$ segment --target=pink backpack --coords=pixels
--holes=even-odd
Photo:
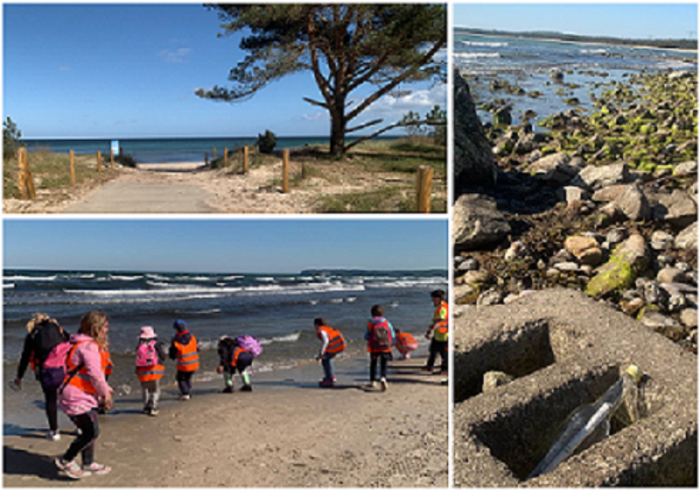
[[[74,345],[67,340],[55,346],[48,355],[42,366],[40,377],[42,387],[49,389],[57,389],[61,387],[68,378],[76,373],[82,366],[78,366],[71,374],[67,367],[67,358],[70,351]]]
[[[136,353],[136,367],[147,367],[151,366],[158,365],[158,357],[157,352],[155,346],[156,341],[152,339],[145,342],[140,342],[139,346]]]
[[[256,358],[260,355],[262,351],[262,347],[259,341],[255,337],[246,335],[247,336],[241,336],[237,338],[240,347],[249,352]]]

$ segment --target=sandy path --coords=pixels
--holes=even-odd
[[[307,386],[276,391],[207,395],[164,407],[157,418],[136,415],[122,418],[103,417],[96,452],[98,461],[107,463],[115,468],[108,476],[92,476],[74,483],[57,474],[51,459],[65,450],[71,441],[67,434],[61,442],[50,442],[32,435],[4,437],[4,485],[12,487],[80,486],[159,487],[355,487],[378,486],[409,487],[447,487],[448,474],[447,387],[440,385],[440,377],[421,374],[419,367],[425,360],[419,359],[393,364],[389,377],[391,385],[386,393],[360,389],[364,373],[338,388],[327,390]]]

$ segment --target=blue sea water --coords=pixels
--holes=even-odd
[[[166,163],[189,162],[204,162],[205,152],[210,160],[214,148],[217,156],[223,155],[224,148],[231,150],[245,146],[254,147],[257,137],[231,137],[229,138],[177,138],[117,139],[122,152],[130,155],[139,163]],[[99,150],[104,155],[109,155],[112,140],[104,139],[23,139],[29,152],[46,150],[54,152],[68,154],[72,149],[77,155],[84,154],[94,154]],[[296,148],[315,144],[328,145],[328,137],[278,137],[275,149]],[[397,137],[384,137],[389,140]]]
[[[152,325],[162,340],[169,341],[173,334],[172,322],[177,318],[184,319],[200,342],[205,371],[216,367],[216,344],[221,335],[237,336],[247,334],[258,337],[264,345],[264,356],[260,358],[256,368],[270,370],[307,361],[317,352],[318,343],[313,326],[314,317],[322,317],[344,334],[348,344],[348,354],[361,354],[365,349],[364,332],[371,305],[384,304],[389,319],[395,326],[418,335],[424,333],[432,315],[431,290],[447,287],[447,271],[413,271],[391,272],[351,271],[302,272],[298,274],[203,274],[99,271],[44,271],[4,270],[3,286],[4,300],[3,339],[5,370],[15,371],[26,333],[26,324],[34,312],[45,312],[56,319],[70,332],[76,332],[80,317],[89,310],[103,310],[110,318],[110,346],[116,365],[129,367],[125,374],[115,373],[116,380],[133,378],[132,367],[140,326]]]
[[[681,70],[697,70],[697,53],[657,49],[575,43],[500,36],[486,36],[456,33],[454,44],[454,63],[469,83],[472,94],[477,104],[500,97],[513,106],[514,125],[520,123],[522,115],[526,110],[534,110],[539,117],[530,121],[536,129],[536,123],[547,116],[573,108],[563,100],[574,96],[580,100],[579,108],[589,111],[593,109],[589,93],[598,95],[609,87],[610,82],[623,80],[631,74],[642,71]],[[535,90],[543,92],[540,98],[508,94],[504,91],[491,91],[488,86],[493,79],[505,80],[522,88],[527,92]],[[575,88],[554,82],[549,76],[552,69],[571,71],[564,76],[564,84],[573,83],[581,87]],[[480,110],[479,115],[483,122],[491,121],[492,115]]]

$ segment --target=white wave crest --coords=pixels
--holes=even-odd
[[[272,277],[256,277],[255,280],[259,282],[274,282],[276,278]]]
[[[476,59],[479,58],[499,58],[502,56],[498,53],[454,53],[454,56],[458,58]]]
[[[40,276],[24,276],[18,275],[20,276],[7,276],[3,277],[4,280],[9,281],[52,281],[56,280],[57,276],[58,275],[38,277]]]
[[[488,42],[468,41],[462,41],[462,44],[469,46],[473,46],[494,47],[504,47],[509,45],[509,43],[507,42]]]
[[[3,289],[10,289],[15,288],[15,284],[14,283],[10,283],[8,284],[3,284]]]
[[[240,279],[244,278],[244,276],[238,275],[230,275],[232,276],[227,276],[223,278],[223,280],[228,281],[237,280],[235,279]]]
[[[602,49],[582,49],[581,48],[580,53],[585,54],[604,54],[608,52],[606,51],[608,50],[600,48]]]
[[[116,280],[119,281],[134,281],[143,278],[143,275],[136,275],[132,276],[128,275],[110,275],[110,279]]]
[[[261,345],[269,345],[276,342],[278,343],[283,342],[295,342],[299,340],[301,335],[300,330],[295,332],[288,335],[281,336],[277,336],[270,339],[264,338],[259,340]]]

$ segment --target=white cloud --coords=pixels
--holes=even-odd
[[[175,50],[168,49],[162,50],[158,55],[164,58],[166,63],[184,63],[189,62],[188,55],[193,51],[189,48],[179,48]]]
[[[330,116],[328,112],[324,110],[325,111],[318,111],[314,113],[310,113],[304,114],[302,115],[302,119],[309,121],[315,121],[328,120]]]
[[[384,118],[387,123],[401,119],[409,110],[423,114],[432,109],[435,105],[439,105],[446,110],[447,102],[447,84],[440,84],[425,90],[416,90],[405,96],[396,97],[389,95],[382,97],[365,111],[362,116],[367,117]]]
[[[60,72],[70,71],[71,69],[72,68],[65,66],[61,66],[63,67],[59,67],[58,70]]]

